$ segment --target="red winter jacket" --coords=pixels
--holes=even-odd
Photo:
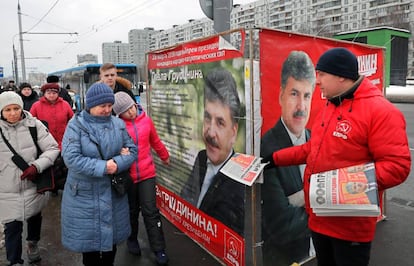
[[[312,134],[310,140],[303,145],[285,149],[274,153],[273,157],[275,164],[280,166],[307,163],[304,175],[304,187],[306,206],[309,217],[309,228],[318,233],[345,240],[359,242],[368,242],[373,240],[375,232],[377,217],[324,217],[315,215],[309,205],[309,187],[311,174],[372,161],[375,162],[377,179],[379,190],[384,190],[402,183],[408,176],[410,169],[411,161],[406,132],[406,122],[401,112],[387,100],[383,97],[379,89],[372,84],[368,79],[364,78],[354,93],[354,99],[345,99],[337,106],[330,101],[319,114],[312,127]]]
[[[29,112],[35,117],[40,120],[48,122],[48,129],[59,145],[59,149],[61,150],[61,145],[64,133],[69,120],[71,119],[74,114],[72,109],[70,105],[64,100],[60,97],[53,103],[49,102],[45,97],[41,97],[38,101],[33,104]]]
[[[147,179],[152,178],[156,176],[156,171],[151,152],[151,148],[154,149],[162,161],[166,161],[169,157],[168,151],[160,139],[157,133],[151,118],[147,116],[143,110],[134,120],[127,120],[123,119],[126,125],[127,130],[129,134],[138,148],[138,159],[131,165],[130,174],[134,183],[140,182]],[[140,105],[138,109],[141,109]]]

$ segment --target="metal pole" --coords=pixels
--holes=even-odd
[[[20,4],[18,1],[18,13],[19,31],[19,36],[20,46],[21,60],[22,76],[22,80],[25,81],[26,81],[26,73],[25,60],[24,53],[23,40],[23,36],[21,18],[21,11]]]
[[[13,60],[14,64],[13,68],[14,78],[16,82],[16,84],[19,84],[18,66],[17,61],[17,55],[16,50],[13,42]]]
[[[213,27],[216,33],[220,33],[225,31],[230,30],[230,14],[232,9],[232,5],[233,1],[231,0],[213,0],[213,13],[214,23]],[[227,35],[228,36],[222,36],[226,39],[229,40],[229,36]]]

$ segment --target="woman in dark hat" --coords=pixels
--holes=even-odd
[[[61,144],[64,132],[67,124],[74,114],[72,109],[69,104],[60,97],[59,96],[60,86],[56,83],[45,83],[41,88],[43,95],[38,102],[34,103],[30,110],[31,114],[36,117],[40,120],[47,122],[48,127],[51,133],[59,144],[59,148],[61,148]]]

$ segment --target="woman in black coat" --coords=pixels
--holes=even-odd
[[[21,83],[19,87],[19,89],[18,93],[22,98],[24,105],[24,110],[29,111],[30,111],[31,106],[39,99],[39,96],[36,91],[34,91],[29,83]]]

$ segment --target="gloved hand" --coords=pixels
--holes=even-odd
[[[37,168],[33,165],[32,165],[25,170],[24,170],[21,176],[21,180],[27,179],[31,181],[35,180],[37,176],[38,172],[37,173]]]
[[[267,163],[265,167],[263,168],[266,169],[275,168],[276,166],[273,159],[273,153],[269,155],[264,158],[263,157],[261,161],[262,165],[263,163]]]

